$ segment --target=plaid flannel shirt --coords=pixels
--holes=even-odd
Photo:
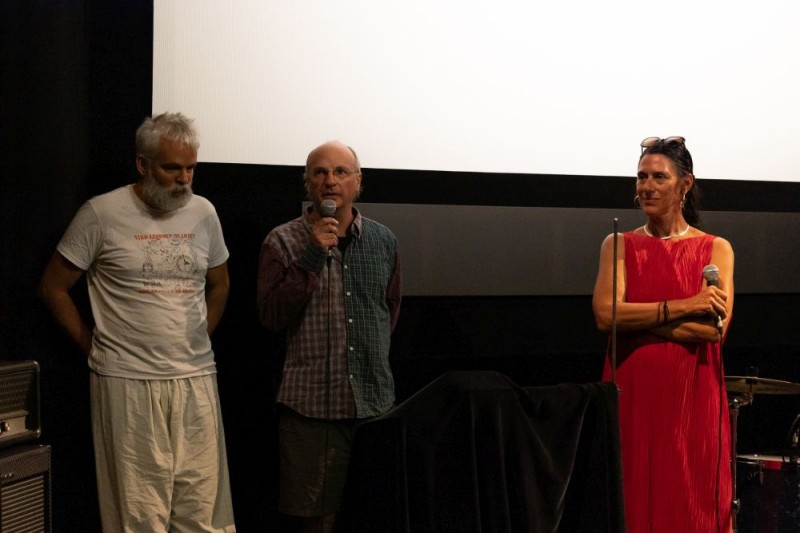
[[[330,262],[327,253],[312,246],[310,212],[273,230],[262,244],[258,283],[258,301],[261,321],[269,330],[287,330],[287,351],[282,380],[277,400],[305,416],[330,419],[361,418],[384,414],[394,402],[394,383],[389,363],[390,336],[398,317],[401,297],[401,276],[396,237],[387,227],[361,216],[354,208],[355,218],[349,230],[353,238],[343,254],[335,248]]]

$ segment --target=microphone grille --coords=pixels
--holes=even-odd
[[[703,269],[703,276],[706,280],[710,282],[719,280],[719,268],[713,264],[708,264]]]
[[[336,209],[336,204],[334,200],[328,199],[324,199],[320,204],[321,213],[323,217],[331,217],[335,215]]]

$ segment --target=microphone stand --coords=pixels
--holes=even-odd
[[[737,490],[737,475],[738,417],[740,408],[751,404],[753,399],[753,394],[750,392],[735,396],[729,402],[730,424],[730,434],[732,455],[730,463],[732,492],[732,504],[731,511],[732,533],[738,532],[738,515],[741,508],[741,502],[738,497]]]
[[[791,426],[787,438],[787,442],[786,451],[788,452],[783,455],[783,464],[789,463],[789,468],[796,472],[798,468],[798,459],[800,459],[800,451],[799,447],[800,443],[800,414],[798,414]]]
[[[740,408],[753,404],[754,396],[752,385],[755,381],[748,381],[750,385],[747,391],[742,393],[733,395],[732,399],[729,398],[730,434],[731,456],[730,467],[731,471],[732,501],[731,513],[732,533],[738,533],[738,516],[742,509],[742,503],[738,496],[737,480],[738,442],[738,419]],[[746,371],[747,376],[754,378],[758,376],[758,367],[748,367]],[[724,384],[724,375],[721,378]]]
[[[621,392],[616,382],[617,336],[617,301],[616,297],[617,293],[617,268],[618,245],[617,241],[618,235],[618,218],[613,218],[613,234],[614,238],[613,247],[612,286],[612,316],[611,339],[611,382],[616,385],[619,393]]]

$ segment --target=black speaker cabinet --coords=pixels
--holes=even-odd
[[[0,453],[0,533],[48,533],[52,532],[51,489],[51,446],[25,444],[3,449]]]
[[[32,440],[38,439],[41,434],[39,402],[39,364],[35,361],[0,361],[0,447]]]

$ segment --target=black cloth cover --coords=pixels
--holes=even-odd
[[[574,384],[540,387],[520,387],[498,372],[450,372],[441,376],[387,414],[361,425],[356,434],[342,507],[337,522],[337,532],[620,532],[625,531],[616,386],[609,383]]]

